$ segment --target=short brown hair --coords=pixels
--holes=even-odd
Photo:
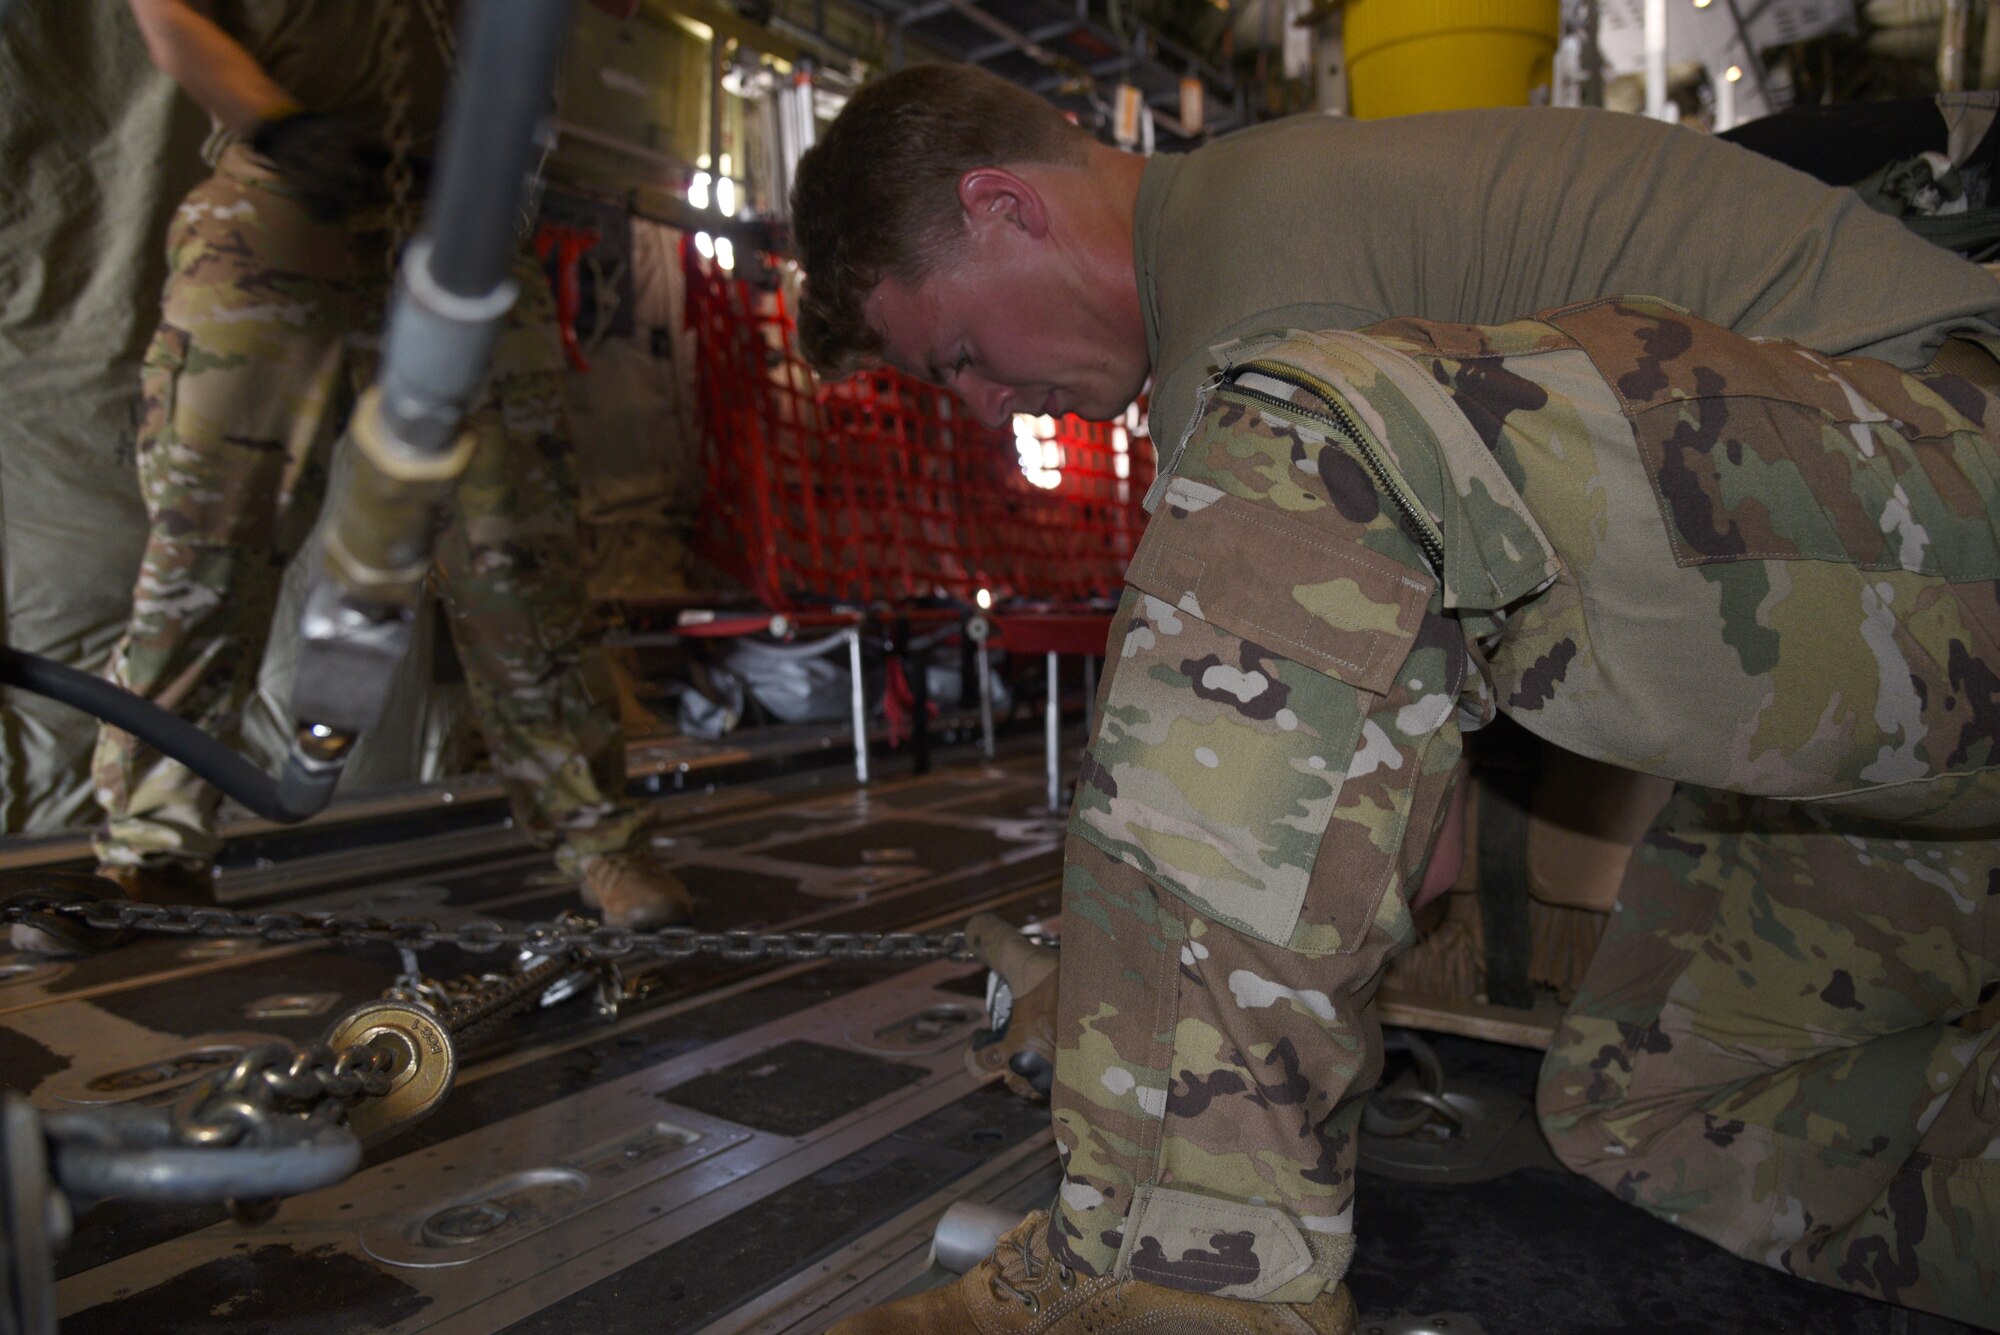
[[[965,172],[981,167],[1028,163],[1080,163],[1089,137],[1045,99],[974,66],[942,63],[913,66],[869,84],[855,94],[821,141],[799,161],[791,202],[794,238],[807,279],[800,315],[800,339],[805,358],[824,374],[843,374],[881,354],[881,337],[862,316],[862,301],[886,276],[914,286],[959,250],[964,234],[957,186]]]

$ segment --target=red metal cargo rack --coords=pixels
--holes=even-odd
[[[754,287],[695,254],[684,248],[688,322],[696,330],[705,463],[709,486],[696,547],[756,599],[755,610],[683,613],[681,633],[719,635],[829,630],[828,648],[848,647],[854,678],[857,773],[866,779],[865,704],[861,697],[860,646],[868,627],[896,620],[956,627],[1020,653],[1048,653],[1053,683],[1057,653],[1102,656],[1116,597],[1146,519],[1140,503],[1153,475],[1153,454],[1132,413],[1121,423],[1090,423],[1077,418],[1018,418],[1007,430],[984,427],[945,390],[886,368],[824,383],[802,361],[785,291]],[[981,690],[987,745],[991,747],[990,698],[982,653]]]

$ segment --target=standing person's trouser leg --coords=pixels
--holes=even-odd
[[[556,341],[552,298],[539,268],[523,258],[513,270],[522,292],[496,345],[489,389],[466,424],[479,440],[474,459],[456,494],[453,523],[439,541],[438,557],[454,638],[493,763],[508,788],[516,819],[539,843],[558,846],[562,861],[625,849],[643,822],[644,812],[626,797],[624,742],[611,683],[582,575],[575,457],[564,410],[562,355]]]
[[[172,222],[161,323],[146,356],[136,463],[149,525],[128,628],[109,661],[110,679],[222,738],[234,737],[269,633],[289,537],[316,510],[324,443],[345,400],[349,238],[341,227],[318,224],[239,148],[226,154],[216,174],[189,195]],[[178,762],[163,757],[122,730],[105,727],[96,748],[92,777],[109,822],[96,843],[101,861],[122,867],[157,859],[197,865],[211,859],[219,846],[211,826],[219,795]]]
[[[2000,1323],[2000,1030],[1992,994],[2000,982],[2000,841],[1994,828],[1920,832],[1860,822],[1801,806],[1685,788],[1667,806],[1635,855],[1602,943],[1544,1066],[1539,1102],[1543,1124],[1560,1157],[1620,1196],[1744,1256],[1818,1281],[1987,1326]],[[1983,778],[1987,806],[2000,791],[2000,771]]]

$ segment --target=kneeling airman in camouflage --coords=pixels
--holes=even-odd
[[[965,1283],[856,1319],[855,1330],[942,1328],[962,1312],[981,1329],[1041,1328],[1151,1285],[1150,1311],[1229,1318],[1255,1330],[1346,1330],[1359,1101],[1381,1067],[1371,999],[1386,960],[1414,935],[1409,905],[1461,772],[1462,733],[1503,712],[1560,747],[1681,785],[1634,857],[1603,945],[1544,1065],[1539,1115],[1564,1162],[1635,1203],[1765,1264],[1986,1325],[2000,1308],[2000,544],[2000,364],[1963,343],[1965,374],[1913,372],[1728,333],[1659,300],[1589,302],[1497,328],[1399,320],[1361,332],[1279,332],[1226,345],[1129,574],[1070,830],[1053,1104],[1066,1176],[1052,1216],[1035,1216]]]
[[[2000,283],[1840,191],[1716,138],[1613,112],[1528,107],[1359,121],[1300,115],[1146,159],[1098,142],[1041,99],[974,69],[912,66],[861,90],[798,167],[792,220],[807,277],[800,342],[822,371],[882,361],[946,384],[988,423],[1022,411],[1113,417],[1145,389],[1161,475],[1108,644],[1109,671],[1069,830],[1058,996],[1022,998],[1030,1056],[1051,1050],[1061,1191],[961,1283],[853,1318],[838,1330],[1346,1332],[1359,1103],[1382,1065],[1372,999],[1387,958],[1409,941],[1470,728],[1502,711],[1558,746],[1680,785],[1634,858],[1601,948],[1544,1068],[1541,1119],[1562,1158],[1627,1199],[1766,1265],[1906,1305],[2000,1325],[2000,843]]]

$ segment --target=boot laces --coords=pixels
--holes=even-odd
[[[1022,1303],[1032,1313],[1039,1312],[1040,1300],[1036,1293],[1020,1287],[1015,1281],[1039,1288],[1053,1258],[1038,1257],[1035,1242],[1039,1236],[1045,1236],[1041,1216],[1030,1216],[1025,1223],[999,1238],[994,1253],[995,1268],[988,1287],[996,1299],[1003,1297]],[[1054,1261],[1060,1286],[1066,1292],[1075,1285],[1075,1272],[1063,1262]]]

